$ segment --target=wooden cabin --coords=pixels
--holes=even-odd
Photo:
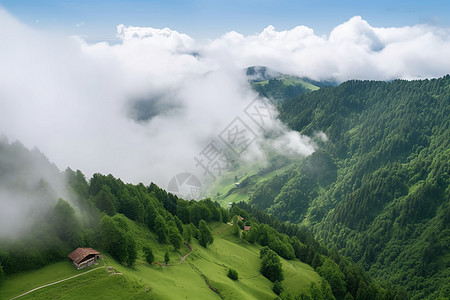
[[[68,255],[68,256],[72,261],[75,267],[79,270],[87,267],[97,263],[98,260],[100,256],[99,252],[91,248],[78,248]]]

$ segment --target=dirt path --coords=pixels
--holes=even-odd
[[[180,259],[179,264],[183,263],[187,257],[191,254],[193,250],[191,246],[187,243],[184,243],[184,245],[190,249],[190,252],[188,253]],[[167,267],[172,265],[171,264],[159,263],[161,262],[154,261],[153,264],[163,267]]]
[[[188,253],[180,259],[180,263],[179,261],[180,264],[184,262],[187,257],[191,254],[193,250],[191,246],[187,243],[184,244],[190,249],[190,252]]]
[[[105,268],[105,266],[101,266],[80,274],[75,275],[68,278],[63,279],[49,284],[43,285],[39,287],[33,289],[29,291],[14,297],[9,300],[11,300],[16,299],[23,296],[33,292],[40,289],[66,281],[72,279],[86,274],[99,269],[104,268]]]

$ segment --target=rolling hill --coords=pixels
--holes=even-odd
[[[262,96],[268,98],[275,103],[279,103],[287,99],[306,93],[317,90],[322,87],[336,84],[332,82],[320,82],[311,80],[307,78],[302,78],[292,75],[280,73],[263,66],[253,66],[246,69],[246,73],[252,88]]]
[[[346,258],[316,241],[307,228],[283,224],[257,211],[248,212],[235,205],[228,210],[209,199],[198,201],[186,201],[168,193],[154,184],[127,184],[111,175],[94,174],[88,182],[82,172],[68,169],[61,173],[37,150],[30,151],[19,143],[1,140],[0,157],[7,157],[0,166],[0,174],[7,184],[1,187],[11,192],[22,192],[25,185],[29,194],[39,194],[46,204],[21,220],[25,224],[18,233],[0,237],[0,298],[9,299],[56,281],[61,282],[38,289],[19,298],[46,299],[56,297],[62,299],[88,298],[95,299],[169,299],[180,298],[197,299],[201,297],[208,299],[274,299],[279,293],[281,298],[306,297],[321,299],[357,298],[368,290],[376,297],[404,299],[401,289],[373,281],[363,270]],[[77,247],[91,247],[101,252],[104,258],[98,265],[77,272],[66,256]],[[20,204],[20,208],[34,207],[34,198],[30,197]],[[66,182],[63,190],[53,189],[53,183]],[[238,274],[238,280],[232,280],[227,276],[231,269]],[[52,176],[39,176],[41,170],[52,170]],[[29,185],[29,174],[34,174],[33,180],[37,185]]]
[[[211,223],[214,234],[214,244],[206,249],[194,241],[190,244],[193,251],[182,263],[180,259],[191,251],[186,247],[174,252],[170,245],[160,245],[154,235],[146,228],[135,225],[131,220],[126,221],[137,238],[138,244],[150,245],[154,251],[156,261],[163,263],[164,251],[169,251],[171,260],[168,265],[148,264],[143,258],[143,252],[132,269],[120,264],[108,255],[96,266],[78,271],[67,261],[54,263],[41,269],[13,275],[7,278],[0,290],[0,299],[8,299],[39,286],[94,269],[91,273],[52,286],[46,287],[22,297],[20,299],[48,299],[58,294],[58,299],[77,299],[81,297],[94,299],[121,299],[125,298],[142,299],[197,299],[201,297],[205,299],[272,299],[276,296],[272,291],[270,281],[259,273],[259,253],[261,246],[252,245],[231,234],[231,226],[223,223]],[[321,277],[309,266],[299,261],[290,261],[282,259],[285,272],[285,289],[294,295],[307,290],[312,283],[320,283]],[[228,267],[238,270],[239,278],[237,282],[227,277]]]

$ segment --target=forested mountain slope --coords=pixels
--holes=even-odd
[[[250,203],[280,219],[311,226],[316,236],[327,245],[337,247],[341,253],[362,263],[373,276],[405,286],[414,299],[450,297],[450,226],[450,75],[439,79],[414,81],[397,80],[390,82],[364,81],[348,81],[337,87],[324,87],[317,91],[301,95],[280,104],[280,117],[290,128],[311,136],[320,131],[326,132],[328,142],[319,142],[319,150],[290,170],[259,184],[250,198]]]
[[[33,214],[17,214],[16,219],[25,224],[22,231],[11,235],[0,234],[0,298],[9,299],[45,283],[38,273],[29,271],[42,268],[72,275],[67,255],[78,247],[92,247],[104,254],[109,254],[106,262],[124,276],[121,280],[108,279],[103,271],[85,279],[86,286],[80,287],[73,283],[58,285],[26,296],[41,299],[63,295],[65,299],[78,299],[81,291],[89,298],[96,298],[94,292],[113,289],[114,295],[108,297],[116,299],[131,298],[148,299],[185,298],[195,299],[199,297],[230,299],[274,299],[278,294],[285,299],[406,299],[405,290],[382,282],[376,282],[360,267],[338,253],[318,243],[306,227],[282,224],[275,219],[252,208],[248,212],[235,205],[229,211],[210,199],[186,201],[168,193],[154,184],[128,184],[111,175],[94,174],[88,182],[81,171],[68,170],[61,172],[36,150],[30,151],[18,142],[10,143],[6,140],[0,140],[0,191],[7,190],[0,200],[3,206],[18,204],[18,209],[32,208]],[[17,203],[14,194],[27,194],[26,201]],[[51,275],[52,281],[63,278]],[[59,190],[56,183],[63,183]],[[31,197],[34,193],[40,197]]]

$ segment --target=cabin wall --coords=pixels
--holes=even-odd
[[[95,256],[79,263],[78,264],[74,262],[73,263],[78,270],[83,269],[92,265],[96,264],[98,260],[99,255],[95,255]]]

